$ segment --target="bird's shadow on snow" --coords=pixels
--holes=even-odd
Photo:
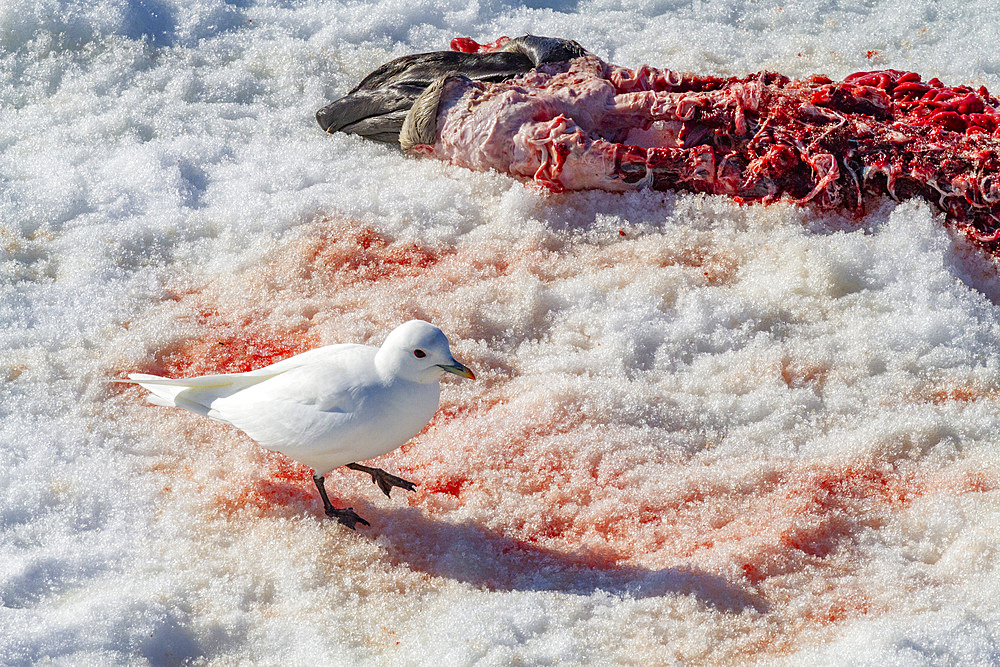
[[[692,568],[649,569],[620,563],[613,553],[603,554],[585,550],[566,552],[510,537],[471,522],[455,524],[428,518],[415,508],[386,509],[369,506],[361,513],[372,522],[372,527],[360,530],[377,532],[376,543],[386,551],[394,564],[434,576],[452,579],[489,590],[518,591],[550,591],[589,596],[601,592],[608,595],[636,599],[674,595],[690,595],[706,606],[722,612],[737,613],[749,610],[766,612],[768,605],[761,596],[722,577]]]

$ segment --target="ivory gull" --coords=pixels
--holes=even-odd
[[[367,473],[388,497],[393,486],[413,491],[414,484],[385,471],[356,463],[394,450],[416,435],[429,421],[439,407],[440,379],[446,372],[474,380],[474,372],[453,358],[447,337],[439,328],[422,320],[411,320],[392,330],[380,347],[354,344],[339,344],[317,348],[254,371],[176,379],[133,373],[128,379],[150,391],[150,403],[183,408],[238,428],[262,446],[281,453],[314,469],[313,479],[325,506],[325,514],[354,530],[357,523],[371,525],[350,508],[333,508],[325,489],[324,475],[340,465]]]

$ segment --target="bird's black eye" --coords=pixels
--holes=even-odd
[[[413,352],[414,356],[418,358],[423,358],[427,355],[426,354],[423,350],[419,349],[415,349]]]

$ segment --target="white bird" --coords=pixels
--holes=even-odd
[[[129,380],[152,392],[148,400],[153,404],[183,408],[236,427],[267,449],[277,451],[314,469],[313,478],[324,504],[326,514],[352,529],[359,523],[371,525],[350,508],[338,509],[331,504],[325,489],[324,475],[340,465],[367,473],[388,497],[393,486],[413,491],[413,483],[378,469],[356,463],[395,450],[419,432],[439,408],[440,380],[445,372],[475,380],[474,372],[453,358],[447,337],[436,325],[413,319],[393,330],[380,347],[354,344],[337,344],[314,349],[250,372],[173,379],[147,374],[129,374]]]

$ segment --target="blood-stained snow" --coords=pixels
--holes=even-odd
[[[769,68],[794,77],[892,67],[1000,90],[993,3],[879,3],[864,7],[817,1],[784,6],[725,1],[682,6],[606,3],[235,3],[9,3],[0,7],[0,569],[0,662],[78,664],[268,663],[299,664],[991,664],[999,661],[1000,351],[1000,286],[994,266],[924,203],[880,201],[862,218],[823,214],[787,203],[739,205],[724,197],[654,192],[552,194],[494,172],[476,173],[317,129],[312,112],[382,62],[406,53],[444,49],[452,37],[534,33],[575,39],[608,61],[736,77]],[[229,426],[145,403],[142,390],[109,381],[131,371],[184,375],[248,370],[335,341],[377,344],[398,324],[415,316],[438,324],[479,380],[444,383],[441,410],[422,433],[375,464],[417,483],[417,492],[385,498],[365,475],[341,469],[326,478],[331,497],[372,521],[356,534],[325,518],[307,468],[261,448]]]

